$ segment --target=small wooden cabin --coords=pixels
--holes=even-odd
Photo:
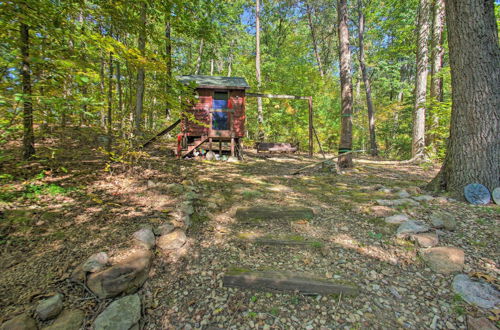
[[[222,150],[222,143],[230,143],[231,156],[235,156],[237,149],[241,147],[240,139],[244,138],[245,132],[245,94],[246,90],[249,86],[244,78],[238,77],[229,77],[194,75],[178,76],[180,82],[186,84],[195,84],[196,88],[196,104],[188,110],[186,115],[181,119],[181,133],[178,138],[178,156],[182,157],[186,156],[207,142],[209,146],[204,148],[212,151],[213,142],[218,143],[220,153]]]

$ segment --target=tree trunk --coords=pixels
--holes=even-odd
[[[34,142],[35,144],[33,121],[32,93],[31,80],[31,75],[29,59],[29,26],[21,22],[20,27],[20,36],[21,42],[20,46],[21,56],[21,64],[22,88],[23,98],[23,157],[26,161],[35,154],[35,151]]]
[[[104,97],[105,89],[105,79],[104,74],[105,60],[102,53],[101,52],[100,61],[100,68],[99,75],[100,79],[99,83],[100,95],[102,97]],[[106,125],[106,121],[104,109],[101,106],[99,111],[100,117],[100,125],[103,129]]]
[[[434,111],[438,102],[443,102],[443,79],[440,73],[443,65],[443,58],[444,54],[443,43],[444,15],[444,0],[435,0],[433,6],[433,20],[432,29],[431,52],[431,68],[430,91],[430,95],[431,101],[429,110],[429,114],[431,117],[431,122],[430,126],[431,130],[436,128],[439,124],[439,117]],[[435,134],[428,134],[427,145],[431,146],[435,149]]]
[[[172,53],[171,30],[171,10],[170,6],[167,6],[165,21],[165,42],[166,40],[165,48],[165,52],[167,71],[167,80],[165,85],[166,89],[166,96],[170,96],[171,92],[172,76]],[[171,105],[169,103],[167,97],[167,101],[165,107],[165,114],[168,120],[169,118]]]
[[[256,60],[256,71],[257,89],[260,94],[261,91],[261,72],[260,49],[260,0],[256,0]],[[258,139],[261,143],[265,140],[264,127],[264,123],[262,103],[262,98],[257,96],[258,128]]]
[[[108,138],[107,145],[106,147],[108,152],[111,151],[112,133],[112,107],[113,89],[113,85],[112,81],[113,77],[113,53],[109,51],[109,65],[108,80],[108,84],[107,117],[107,132]]]
[[[118,103],[118,112],[120,116],[119,128],[120,132],[123,128],[123,120],[125,116],[124,117],[123,108],[123,93],[121,79],[121,73],[120,62],[116,60],[116,77],[117,83]]]
[[[500,185],[500,139],[500,89],[500,50],[498,46],[498,34],[494,11],[494,0],[445,0],[446,15],[451,73],[452,93],[452,110],[449,141],[445,161],[439,175],[430,183],[430,188],[440,188],[461,196],[464,186],[471,183],[480,183],[492,190]]]
[[[412,149],[412,158],[418,161],[425,159],[425,121],[427,78],[428,73],[427,69],[428,61],[428,56],[429,22],[429,0],[420,0],[418,20],[417,53],[416,67],[417,72],[416,76],[415,97],[413,124]]]
[[[378,147],[376,142],[375,123],[374,110],[371,93],[371,86],[367,71],[365,62],[364,41],[365,21],[362,4],[361,0],[358,0],[359,24],[359,32],[358,36],[359,42],[359,57],[360,67],[365,88],[367,108],[369,128],[370,144],[370,153],[373,157],[378,155]]]
[[[312,19],[312,8],[307,4],[306,3],[306,8],[308,20],[308,24],[310,29],[313,45],[313,47],[318,66],[318,69],[321,77],[324,77],[324,73],[321,59],[317,43],[317,39],[316,37],[314,25]]]
[[[135,135],[140,135],[142,131],[143,102],[144,96],[145,82],[145,69],[141,64],[138,69],[137,78],[136,103],[135,110],[134,127]],[[141,54],[143,56],[145,55],[146,35],[146,2],[143,2],[141,6],[140,19],[141,17],[141,25],[139,33],[138,42],[138,47]]]
[[[349,153],[339,157],[338,163],[339,167],[344,168],[353,167],[352,154],[347,152],[352,151],[352,108],[353,102],[352,95],[351,62],[351,56],[349,46],[348,17],[347,8],[347,0],[338,0],[337,6],[338,14],[338,28],[340,64],[341,101],[341,137],[339,149],[339,154],[345,153]]]
[[[202,38],[200,41],[199,47],[199,51],[196,63],[194,74],[197,75],[200,73],[201,66],[202,62],[202,58],[204,45],[204,41]]]

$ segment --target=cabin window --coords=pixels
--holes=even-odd
[[[217,111],[213,111],[215,112],[212,112],[212,129],[217,130],[229,130],[229,119],[228,112]]]
[[[213,103],[213,109],[227,109],[228,107],[228,92],[216,92],[218,91],[214,92]]]

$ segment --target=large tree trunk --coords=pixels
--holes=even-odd
[[[29,59],[29,26],[21,22],[20,27],[20,37],[21,41],[20,45],[21,57],[22,57],[21,62],[22,89],[23,95],[23,158],[26,160],[35,154],[35,149],[34,145],[35,141],[34,135],[33,120],[32,93],[31,80],[31,75]]]
[[[435,129],[439,124],[439,118],[435,111],[438,102],[443,102],[443,79],[441,73],[440,75],[443,65],[443,58],[444,54],[443,41],[444,17],[444,0],[435,0],[433,6],[433,20],[432,29],[431,52],[431,68],[430,91],[431,102],[429,110],[429,116],[431,117],[430,130]],[[435,135],[430,133],[427,137],[427,145],[432,146],[435,150]]]
[[[370,153],[373,157],[378,155],[378,147],[376,142],[374,110],[371,93],[371,87],[370,82],[367,71],[365,60],[364,44],[364,40],[365,20],[363,10],[362,1],[358,0],[359,24],[359,32],[358,36],[359,42],[359,57],[360,67],[365,88],[367,108],[369,128],[370,144]]]
[[[428,69],[427,70],[428,60],[428,43],[430,27],[429,21],[430,19],[429,0],[420,0],[418,20],[417,53],[416,67],[417,72],[416,76],[415,97],[413,124],[412,149],[412,156],[416,161],[425,159],[425,124],[426,96]]]
[[[261,72],[260,49],[260,0],[256,0],[256,60],[256,71],[257,89],[260,94],[261,91]],[[264,127],[264,123],[262,103],[262,97],[257,97],[258,127],[258,139],[261,143],[265,140]]]
[[[310,5],[306,3],[306,8],[308,21],[309,29],[310,27],[311,36],[313,44],[313,48],[317,62],[318,66],[318,69],[321,77],[324,77],[324,73],[320,54],[319,52],[315,30],[312,18],[312,9]]]
[[[135,111],[134,126],[134,130],[136,135],[140,135],[142,128],[143,104],[145,84],[145,69],[141,64],[138,69],[137,78],[136,102]],[[146,35],[146,2],[143,2],[141,6],[141,10],[140,14],[141,24],[138,41],[138,47],[141,54],[143,56],[145,55]]]
[[[347,0],[338,0],[337,6],[338,14],[338,26],[340,65],[341,100],[341,137],[339,149],[339,154],[346,153],[348,154],[339,157],[338,163],[339,167],[344,168],[353,167],[352,154],[348,152],[352,151],[352,108],[353,102],[352,95],[351,62],[351,56],[349,46],[348,17],[347,8]]]
[[[460,196],[465,185],[476,182],[483,184],[492,190],[500,185],[500,89],[500,50],[498,46],[498,35],[494,12],[494,5],[493,0],[446,0],[446,14],[452,85],[452,110],[449,142],[444,164],[439,174],[430,184],[431,188],[441,188]]]

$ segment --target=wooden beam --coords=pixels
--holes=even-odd
[[[178,120],[168,127],[162,131],[152,138],[142,145],[142,148],[146,147],[152,143],[159,137],[166,134],[167,133],[177,126],[181,121],[179,118]]]
[[[311,97],[309,96],[304,96],[284,95],[269,94],[253,93],[246,93],[246,96],[251,97],[259,97],[268,98],[287,99],[296,99],[307,100]]]
[[[271,291],[276,290],[293,292],[297,291],[304,294],[323,295],[337,294],[350,295],[357,295],[360,291],[355,285],[340,283],[325,279],[320,279],[299,274],[282,272],[242,272],[236,271],[227,273],[223,278],[223,285],[227,287],[235,287]]]

